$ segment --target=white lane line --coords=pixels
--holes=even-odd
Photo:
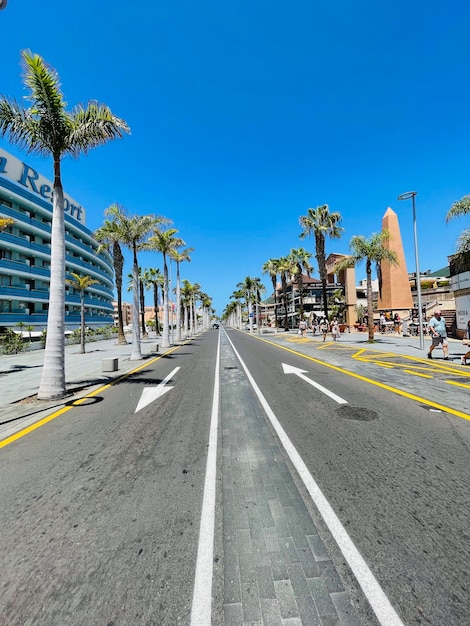
[[[297,471],[322,517],[356,578],[379,622],[383,626],[404,626],[404,625],[360,553],[354,544],[329,503],[313,478],[304,462],[285,432],[231,341],[227,335],[227,337],[255,392],[289,457]]]
[[[219,378],[220,366],[220,333],[219,335],[216,362],[214,388],[210,427],[209,442],[201,517],[195,579],[190,626],[208,626],[211,622],[212,579],[213,575],[213,558],[216,488],[217,443],[219,398],[220,392]]]
[[[306,376],[307,371],[284,363],[282,363],[283,370],[285,374],[294,374],[308,383],[335,401],[339,404],[348,404],[347,401],[323,386],[311,379]]]

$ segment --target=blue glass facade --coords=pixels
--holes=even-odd
[[[20,322],[33,327],[35,331],[41,331],[46,327],[49,298],[51,226],[52,214],[52,184],[26,164],[20,161],[0,148],[0,217],[14,219],[13,224],[0,234],[0,329],[13,328]],[[93,239],[91,231],[85,226],[85,210],[65,194],[65,204],[66,276],[72,272],[81,275],[88,275],[99,282],[89,287],[85,292],[86,324],[91,328],[113,324],[113,303],[114,275],[111,256],[106,252],[97,254],[98,243]],[[66,285],[65,310],[65,324],[70,331],[80,325],[80,293]]]

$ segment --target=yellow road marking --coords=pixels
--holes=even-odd
[[[370,384],[415,401],[451,414],[462,418],[466,420],[470,421],[470,415],[455,409],[440,404],[410,393],[390,386],[384,383],[370,379],[359,374],[352,372],[296,351],[288,347],[277,344],[264,338],[255,336],[256,339],[305,359],[309,360],[320,365]]]
[[[407,369],[404,370],[404,372],[417,376],[424,378],[431,379],[432,379],[432,375],[419,373],[419,372]]]
[[[89,399],[104,391],[127,378],[131,375],[143,369],[156,362],[165,356],[175,351],[187,342],[184,343],[171,349],[160,355],[126,373],[112,381],[102,386],[83,397],[75,400],[66,406],[60,409],[14,434],[7,438],[0,440],[0,448],[4,447],[21,438],[60,416]]]
[[[456,386],[465,388],[470,389],[470,385],[469,384],[461,383],[454,381],[444,381],[448,384]]]

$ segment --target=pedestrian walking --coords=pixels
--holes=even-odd
[[[467,323],[467,330],[466,328],[467,335],[467,339],[469,339],[470,341],[470,320],[468,320]]]
[[[300,320],[299,325],[299,334],[301,334],[302,338],[305,338],[307,330],[307,324],[305,320]]]
[[[333,341],[337,341],[339,339],[340,335],[339,323],[335,318],[332,322],[331,326],[331,330],[333,338]]]
[[[329,324],[327,320],[325,319],[324,318],[321,322],[320,326],[320,330],[323,336],[323,342],[327,341],[326,340],[327,334],[329,330]]]
[[[429,359],[432,359],[432,353],[435,347],[439,345],[442,345],[444,356],[444,360],[448,360],[448,344],[445,320],[442,316],[441,310],[437,309],[434,313],[434,315],[429,322],[428,326],[432,339],[431,346],[427,355]]]
[[[386,323],[386,318],[383,312],[380,314],[379,323],[379,331],[382,335],[383,334],[385,333]]]
[[[394,329],[397,334],[400,334],[401,326],[401,321],[400,317],[398,313],[395,313],[393,320],[394,322]]]

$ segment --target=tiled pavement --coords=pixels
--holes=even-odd
[[[223,536],[225,561],[224,600],[225,625],[314,626],[358,626],[359,622],[348,595],[344,589],[281,453],[279,446],[267,423],[264,413],[226,338],[222,334],[221,381],[221,416],[223,471]]]

